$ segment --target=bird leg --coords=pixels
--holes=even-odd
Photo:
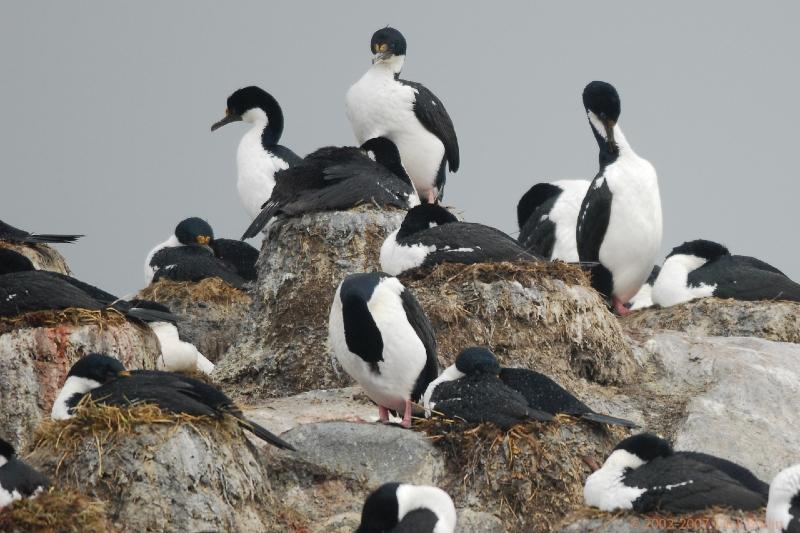
[[[435,189],[431,188],[428,192],[428,197],[427,199],[429,204],[435,204],[437,199],[437,194]]]
[[[381,423],[388,423],[389,419],[389,415],[388,410],[386,407],[382,406],[379,405],[379,419]]]
[[[625,316],[631,313],[630,309],[628,309],[620,299],[615,296],[612,296],[612,303],[613,307],[619,316]]]
[[[405,402],[405,409],[403,418],[401,426],[405,428],[410,428],[411,424],[412,406],[412,402],[408,398]]]

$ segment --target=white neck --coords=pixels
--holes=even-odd
[[[688,274],[705,264],[707,260],[693,255],[677,254],[668,258],[664,263],[652,289],[652,302],[665,308],[698,298],[712,296],[715,286],[703,285],[699,287],[688,287]]]
[[[596,507],[604,511],[612,511],[618,509],[631,509],[634,501],[647,489],[626,486],[622,479],[626,468],[637,468],[645,463],[637,456],[624,450],[615,450],[606,460],[601,468],[593,473],[588,477],[584,486],[584,503],[589,506]]]
[[[404,65],[405,55],[394,55],[387,59],[379,61],[373,64],[370,70],[374,72],[383,75],[387,74],[393,76],[400,73]]]
[[[436,514],[438,521],[434,529],[434,533],[454,533],[457,519],[456,510],[452,500],[446,492],[436,487],[402,484],[397,487],[398,515],[400,521],[407,513],[420,509],[428,509]]]
[[[614,140],[619,150],[619,158],[630,155],[636,155],[635,153],[629,144],[618,122],[613,126]],[[587,111],[587,116],[593,128],[598,132],[601,137],[607,141],[607,137],[605,127],[598,117],[591,111]]]
[[[51,413],[51,418],[58,420],[63,420],[73,417],[66,402],[76,394],[84,395],[94,389],[100,387],[100,383],[91,379],[74,376],[67,377],[67,379],[53,405]]]
[[[431,398],[435,388],[442,383],[459,379],[466,375],[459,370],[454,363],[446,369],[434,380],[429,384],[423,396],[423,405],[425,409],[425,416],[429,417],[436,404],[431,402]]]
[[[782,470],[774,479],[770,486],[766,517],[769,532],[780,532],[788,527],[792,519],[800,520],[800,516],[793,516],[789,513],[791,506],[791,501],[800,491],[800,464]]]
[[[203,356],[193,344],[180,340],[178,329],[174,324],[167,322],[153,322],[148,324],[150,328],[157,336],[161,350],[161,356],[157,361],[158,369],[176,372],[192,372],[199,371],[205,373],[213,371],[214,365]]]
[[[155,271],[153,267],[151,267],[150,263],[157,252],[165,248],[183,246],[183,245],[173,233],[167,240],[153,248],[146,257],[144,267],[145,281],[148,286],[152,281]]]

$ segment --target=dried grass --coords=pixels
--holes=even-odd
[[[128,321],[121,312],[111,308],[99,310],[91,310],[79,308],[68,308],[63,310],[50,310],[30,312],[12,317],[0,317],[0,334],[23,328],[52,327],[64,325],[78,326],[89,325],[98,325],[101,329],[120,325]]]
[[[423,431],[443,453],[448,464],[447,471],[454,473],[445,487],[460,505],[467,504],[477,497],[483,507],[500,517],[509,531],[555,531],[563,517],[583,506],[582,486],[586,477],[627,433],[622,428],[597,425],[560,414],[555,421],[547,423],[531,422],[515,426],[508,431],[503,431],[489,423],[474,425],[438,417],[417,421],[413,429]]]
[[[88,533],[113,531],[106,518],[104,503],[87,497],[73,490],[52,488],[36,497],[20,500],[7,507],[0,510],[0,531],[12,533],[20,532],[63,533]]]
[[[682,514],[667,514],[659,512],[640,514],[622,511],[612,512],[605,512],[594,508],[584,507],[568,515],[562,522],[562,526],[584,521],[591,521],[602,527],[613,523],[626,522],[632,529],[643,530],[662,530],[672,533],[676,533],[689,531],[701,533],[720,533],[733,531],[740,532],[763,532],[766,526],[764,519],[765,510],[750,512],[720,507],[717,506],[700,511]],[[593,527],[590,531],[602,531],[601,527]]]
[[[139,298],[161,302],[178,300],[183,302],[187,305],[193,305],[199,301],[215,305],[223,309],[233,310],[242,305],[249,305],[250,299],[247,293],[232,286],[219,278],[214,277],[204,279],[198,282],[178,281],[163,279],[153,283],[139,292]]]

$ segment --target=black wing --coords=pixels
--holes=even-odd
[[[457,172],[460,163],[458,141],[452,121],[443,104],[434,94],[420,83],[399,79],[400,83],[412,87],[417,92],[414,104],[414,110],[415,114],[424,127],[440,139],[443,144],[450,171]]]
[[[273,154],[287,162],[289,165],[291,167],[301,162],[303,159],[290,149],[282,145],[272,145],[269,149]]]
[[[256,280],[257,276],[256,263],[259,256],[259,251],[251,245],[237,240],[221,238],[212,240],[211,246],[214,251],[215,256],[229,264],[236,270],[237,274],[246,280],[251,281]]]
[[[242,277],[237,274],[231,265],[215,257],[208,251],[201,247],[193,246],[182,246],[163,249],[156,253],[150,263],[156,270],[153,281],[168,279],[176,281],[184,281],[197,282],[207,278],[216,277],[237,288],[242,288],[246,282]]]
[[[0,488],[10,492],[18,492],[21,496],[26,497],[32,496],[39,488],[47,488],[51,485],[48,478],[27,464],[13,456],[4,466],[0,467]]]
[[[26,271],[0,275],[0,316],[8,317],[34,311],[53,310],[59,310],[72,307],[93,310],[104,309],[104,305],[69,283],[42,271]]]
[[[42,271],[43,274],[62,280],[74,286],[99,302],[108,305],[118,299],[116,296],[90,284],[81,281],[70,276],[59,273],[46,271]]]
[[[573,415],[593,412],[590,408],[559,385],[546,375],[528,369],[516,368],[502,368],[500,375],[502,382],[512,389],[518,392],[524,397],[530,407],[554,414],[563,413]]]
[[[747,488],[723,472],[708,464],[692,460],[679,454],[666,457],[659,457],[640,467],[629,471],[624,476],[625,485],[648,489],[633,504],[633,509],[639,513],[660,510],[669,512],[682,513],[706,509],[717,506],[723,506],[745,510],[756,510],[766,505],[766,497]]]
[[[544,213],[537,213],[539,216],[548,213],[563,190],[562,188],[550,183],[545,182],[535,184],[522,196],[517,205],[517,218],[519,230],[522,230],[530,218],[533,213],[538,212],[545,207]]]
[[[612,194],[603,175],[599,174],[591,183],[582,203],[578,219],[576,234],[579,258],[580,262],[598,262],[600,248],[607,230],[611,212]],[[599,264],[591,268],[592,287],[605,296],[609,297],[613,288],[611,274],[606,268]]]
[[[718,259],[708,263],[688,274],[688,281],[690,285],[697,286],[701,284],[716,285],[714,296],[748,301],[769,300],[779,300],[800,301],[800,285],[781,273],[777,273],[773,270],[765,270],[752,267],[750,263],[738,260],[736,256],[723,256]]]
[[[428,509],[417,509],[407,513],[397,525],[391,529],[391,533],[433,533],[438,521],[437,515],[432,511]]]
[[[0,240],[4,240],[12,242],[17,242],[30,244],[47,243],[72,243],[84,235],[37,234],[31,233],[19,229],[0,221]]]
[[[768,498],[769,485],[755,476],[749,469],[728,460],[700,452],[675,452],[674,455],[681,455],[693,460],[707,464],[723,472],[746,487],[750,490],[760,494],[765,498]]]
[[[435,335],[432,325],[418,301],[409,289],[405,288],[401,294],[401,298],[406,318],[425,347],[427,357],[425,367],[416,382],[410,398],[414,401],[418,401],[424,393],[431,381],[435,380],[438,375],[438,366]]]

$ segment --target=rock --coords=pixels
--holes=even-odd
[[[501,520],[492,514],[485,512],[474,511],[470,509],[459,510],[457,522],[457,531],[461,533],[505,533],[506,529],[503,525]]]
[[[37,270],[45,270],[68,275],[72,275],[63,256],[54,248],[44,243],[34,245],[10,242],[8,241],[0,241],[0,247],[10,249],[23,255],[29,259]]]
[[[39,431],[36,450],[28,457],[29,462],[46,474],[59,486],[72,487],[105,502],[108,517],[121,532],[155,531],[275,531],[280,520],[285,519],[285,508],[272,493],[262,456],[236,425],[230,422],[217,423],[210,419],[172,420],[172,415],[156,415],[145,410],[153,406],[141,406],[129,411],[119,410],[126,425],[113,428],[117,414],[93,423],[90,417],[61,422],[50,422]],[[102,431],[92,431],[92,424],[99,424]],[[113,429],[108,431],[109,419]]]
[[[401,278],[406,286],[413,290],[436,330],[439,359],[442,367],[449,366],[461,350],[472,345],[490,346],[503,366],[531,368],[547,374],[570,389],[581,377],[601,384],[624,383],[631,379],[636,366],[619,324],[579,269],[561,262],[513,263],[468,265],[443,264],[426,271],[417,271]]]
[[[784,301],[766,302],[752,302],[713,298],[706,298],[666,308],[650,308],[632,313],[622,320],[627,329],[648,329],[652,331],[665,330],[674,330],[687,332],[697,336],[735,336],[758,337],[769,340],[800,343],[800,303]]]
[[[390,481],[429,485],[435,485],[442,474],[443,464],[440,455],[428,440],[418,433],[395,426],[345,422],[325,422],[302,425],[281,436],[298,449],[298,455],[309,462],[319,465],[338,475],[363,480],[369,485],[375,487]]]
[[[278,220],[267,229],[258,264],[259,276],[253,291],[254,304],[246,318],[238,341],[220,362],[215,372],[215,378],[221,381],[229,393],[250,399],[294,394],[310,390],[349,386],[352,382],[327,353],[327,326],[330,307],[337,285],[350,273],[379,270],[379,249],[385,237],[399,226],[404,216],[405,211],[364,206],[349,211],[306,214],[300,217]]]
[[[213,362],[218,361],[236,341],[240,330],[251,304],[251,299],[246,293],[226,283],[218,278],[208,278],[195,283],[191,282],[174,281],[166,279],[155,282],[139,292],[138,297],[155,301],[166,305],[171,311],[179,316],[178,327],[181,340],[192,343],[204,356]]]
[[[372,422],[377,421],[377,408],[364,394],[359,386],[347,388],[311,391],[290,397],[263,400],[256,405],[245,408],[246,417],[276,433],[282,433],[301,425],[327,421]]]
[[[720,533],[743,533],[752,532],[764,533],[765,529],[764,517],[762,513],[753,513],[730,510],[723,512],[712,510],[683,515],[644,515],[612,513],[605,513],[594,510],[586,510],[566,519],[559,533],[666,533],[678,531],[698,531]]]
[[[32,434],[34,429],[43,416],[48,416],[54,400],[72,364],[84,355],[93,352],[102,352],[121,359],[128,368],[155,368],[155,361],[159,351],[157,338],[147,327],[128,321],[116,312],[71,310],[60,312],[29,313],[18,319],[0,319],[0,421],[3,437],[16,446],[21,447]]]

